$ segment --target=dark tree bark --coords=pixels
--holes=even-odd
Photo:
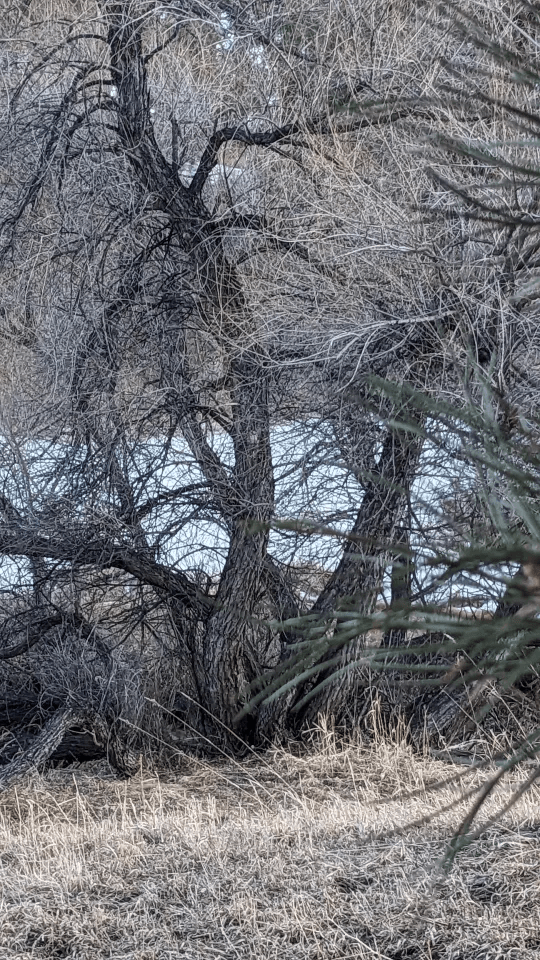
[[[0,786],[0,791],[15,784],[28,774],[49,764],[54,766],[62,763],[83,762],[93,759],[107,759],[121,776],[128,777],[134,774],[139,764],[139,755],[129,745],[127,741],[121,739],[111,726],[101,717],[73,707],[60,707],[54,711],[38,733],[15,729],[11,740],[0,751]]]
[[[208,711],[216,717],[223,732],[233,721],[245,690],[258,666],[246,662],[254,606],[266,557],[270,519],[273,511],[273,477],[270,444],[268,383],[263,358],[244,348],[242,340],[253,324],[235,271],[223,253],[220,230],[216,230],[200,194],[218,155],[205,157],[189,188],[184,187],[156,144],[152,126],[140,27],[129,4],[106,4],[110,24],[108,39],[111,55],[111,74],[118,90],[118,130],[120,141],[140,187],[163,210],[177,235],[179,245],[192,261],[194,280],[199,282],[200,304],[207,326],[222,331],[223,348],[230,353],[229,384],[232,408],[231,434],[235,460],[233,470],[227,475],[217,458],[204,443],[198,426],[188,405],[185,423],[189,442],[195,447],[213,492],[229,522],[230,546],[213,609],[207,620],[202,653],[202,674],[196,679]]]
[[[84,722],[84,716],[74,708],[68,707],[57,711],[48,722],[40,733],[32,739],[32,743],[0,771],[0,790],[4,790],[20,781],[28,774],[42,766],[52,755],[59,746],[68,730],[72,727]]]
[[[395,538],[396,548],[392,553],[391,582],[391,608],[397,611],[407,609],[411,598],[411,581],[410,540],[410,527],[405,524],[397,533]],[[405,644],[407,631],[403,628],[390,629],[383,637],[383,645],[390,647],[400,647]],[[399,552],[399,546],[405,547],[404,552]]]
[[[382,581],[389,557],[389,550],[400,524],[422,448],[422,441],[416,437],[390,430],[387,434],[377,466],[377,474],[366,484],[362,503],[341,561],[314,605],[312,612],[330,616],[329,626],[333,631],[333,639],[339,644],[339,625],[332,628],[331,613],[335,610],[349,610],[353,613],[372,613],[382,586]],[[324,660],[334,655],[331,649],[321,663],[321,671],[316,678],[300,685],[295,695],[296,705],[312,691],[315,682],[324,683],[299,711],[297,723],[303,724],[313,721],[319,714],[334,715],[338,720],[346,714],[359,677],[353,665],[361,655],[365,640],[362,634],[342,648],[338,668],[348,668],[334,679],[335,666],[329,673],[324,668]]]

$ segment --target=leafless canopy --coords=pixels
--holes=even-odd
[[[534,350],[531,305],[518,309],[509,297],[522,266],[502,223],[486,243],[478,226],[451,212],[443,159],[429,171],[423,153],[436,136],[472,130],[485,141],[505,125],[487,96],[467,99],[441,82],[482,54],[409,0],[249,2],[18,0],[2,10],[0,151],[1,395],[0,429],[1,681],[14,700],[33,693],[36,711],[46,698],[74,715],[126,720],[134,730],[160,725],[150,701],[175,709],[186,728],[223,741],[260,675],[288,657],[295,635],[274,625],[302,613],[328,615],[345,602],[370,613],[382,591],[396,537],[406,544],[414,521],[410,493],[426,463],[421,434],[401,433],[392,423],[409,415],[391,398],[375,400],[369,379],[373,373],[438,396],[457,391],[464,358],[490,364],[500,390],[513,390],[519,357]],[[296,712],[312,679],[246,717],[237,733],[256,743],[326,711],[342,716],[358,709],[357,675],[344,672]],[[499,23],[513,29],[507,6],[485,2]],[[355,658],[363,637],[341,654],[342,667]],[[333,528],[336,537],[315,536],[309,526]]]

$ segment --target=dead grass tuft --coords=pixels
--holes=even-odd
[[[453,771],[438,760],[416,760],[408,749],[398,746],[340,746],[328,735],[307,755],[275,751],[261,760],[207,766],[188,760],[180,772],[158,778],[143,771],[130,782],[115,781],[105,763],[89,763],[77,769],[54,770],[0,797],[1,956],[6,958],[73,958],[77,960],[141,960],[241,958],[320,960],[390,958],[394,960],[504,960],[537,958],[540,947],[539,877],[540,825],[539,790],[533,790],[498,825],[464,851],[447,877],[436,866],[466,806],[462,804],[423,827],[406,827],[409,822],[460,796],[456,784],[430,794],[427,788]],[[484,818],[508,798],[510,785],[504,781],[484,814]],[[481,782],[487,774],[468,770],[465,783]],[[419,793],[412,800],[403,798],[411,790]]]

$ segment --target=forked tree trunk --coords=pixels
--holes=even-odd
[[[391,430],[386,437],[377,467],[377,475],[366,484],[363,500],[341,562],[313,607],[313,612],[328,616],[335,610],[350,610],[352,614],[372,614],[383,583],[383,578],[388,562],[390,546],[402,520],[411,484],[416,471],[423,443],[418,436]],[[295,695],[293,708],[309,695],[317,684],[323,684],[298,711],[295,726],[313,722],[320,715],[332,715],[338,720],[346,715],[351,706],[351,700],[358,688],[359,674],[354,665],[360,656],[365,644],[365,637],[361,634],[341,648],[338,667],[325,669],[324,662],[335,654],[332,650],[321,660],[321,671],[316,678],[300,685]],[[340,629],[339,624],[333,628],[333,640],[339,645]],[[344,668],[344,672],[334,677],[336,671]]]
[[[210,722],[212,732],[225,732],[238,712],[246,686],[259,669],[257,662],[250,664],[252,620],[265,560],[274,499],[271,453],[267,375],[254,348],[246,348],[256,326],[248,311],[236,272],[224,254],[221,233],[211,223],[212,218],[201,197],[205,176],[196,189],[183,187],[174,168],[161,153],[153,133],[140,22],[130,4],[107,3],[112,78],[117,88],[118,133],[137,185],[167,217],[180,245],[192,262],[194,288],[200,290],[198,309],[208,330],[219,340],[228,360],[228,374],[233,422],[231,432],[235,461],[233,471],[226,471],[198,433],[188,383],[182,397],[188,440],[228,524],[230,541],[228,555],[213,608],[208,618],[202,648],[202,670],[196,680],[206,712],[216,717],[217,728]],[[180,357],[178,367],[184,368]]]

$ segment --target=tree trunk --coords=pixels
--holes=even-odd
[[[245,346],[256,326],[246,307],[236,272],[223,253],[222,234],[210,224],[212,219],[201,198],[204,180],[197,191],[183,186],[172,166],[160,151],[153,134],[139,19],[133,15],[130,4],[108,3],[107,8],[110,26],[111,74],[118,91],[118,133],[139,186],[167,216],[181,247],[192,260],[194,285],[200,289],[199,310],[205,326],[218,338],[228,359],[233,422],[231,432],[235,458],[234,469],[229,477],[210,450],[201,450],[201,438],[196,436],[197,424],[187,404],[185,412],[188,443],[196,445],[200,465],[229,522],[230,545],[215,603],[208,619],[203,646],[203,675],[198,678],[205,709],[214,715],[221,731],[232,725],[247,684],[257,669],[257,664],[249,665],[253,615],[265,559],[274,497],[269,426],[268,381],[260,356]]]
[[[402,527],[396,540],[396,550],[392,556],[391,583],[391,606],[393,610],[406,609],[409,603],[411,594],[411,564],[408,550],[410,546],[409,524],[405,523]],[[406,642],[407,631],[403,628],[389,630],[383,637],[383,646],[392,647],[402,647]],[[400,552],[400,547],[404,547],[404,551]]]
[[[391,543],[402,518],[410,486],[415,474],[422,447],[422,439],[392,429],[386,437],[377,467],[377,475],[366,484],[363,500],[341,562],[314,605],[312,612],[331,617],[333,610],[350,610],[352,615],[372,613],[381,589]],[[295,696],[295,705],[311,693],[316,684],[325,683],[299,710],[297,724],[312,723],[319,714],[332,715],[338,720],[345,716],[351,705],[359,677],[354,665],[364,648],[365,638],[360,635],[342,647],[338,666],[325,671],[324,662],[336,653],[331,649],[321,662],[321,671],[316,678],[300,685]],[[340,625],[333,628],[333,640],[337,646],[340,641]],[[344,672],[333,678],[335,671],[344,668]]]
[[[249,684],[261,669],[261,662],[250,662],[249,654],[257,656],[252,643],[258,629],[253,617],[264,573],[270,521],[273,512],[274,488],[271,454],[267,382],[263,371],[256,364],[243,361],[232,365],[235,373],[233,437],[235,460],[232,482],[237,501],[243,505],[231,527],[229,551],[218,589],[215,611],[209,619],[204,644],[204,662],[210,711],[227,726],[233,725]],[[249,735],[247,723],[239,733]]]

